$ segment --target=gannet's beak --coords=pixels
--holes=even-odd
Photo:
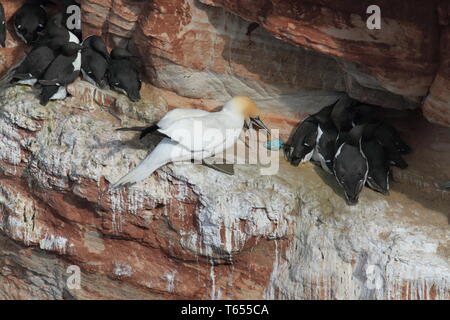
[[[252,128],[252,124],[250,118],[246,119],[244,122],[244,126],[246,129],[250,129]]]
[[[250,121],[251,123],[256,125],[256,126],[265,130],[270,134],[270,130],[264,123],[260,118],[259,116],[255,117],[250,117]]]

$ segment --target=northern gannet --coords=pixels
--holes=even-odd
[[[151,175],[158,168],[168,163],[173,162],[187,161],[192,159],[200,161],[221,153],[235,144],[243,128],[244,124],[252,122],[269,132],[269,130],[259,118],[259,111],[255,104],[250,98],[243,96],[238,96],[233,98],[225,104],[221,111],[212,112],[196,109],[175,109],[167,113],[157,124],[152,126],[145,133],[154,130],[166,136],[144,160],[135,168],[111,186],[115,188],[140,181]]]

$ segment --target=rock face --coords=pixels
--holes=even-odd
[[[103,34],[110,44],[123,43],[131,39],[143,61],[151,82],[159,87],[169,89],[185,97],[215,99],[223,102],[236,93],[253,96],[280,123],[288,123],[334,100],[338,91],[346,91],[353,97],[362,101],[393,108],[402,109],[419,107],[426,96],[425,115],[432,121],[447,125],[450,100],[447,83],[448,75],[446,30],[448,23],[448,4],[444,1],[402,1],[395,3],[379,0],[381,11],[381,30],[370,30],[365,26],[369,15],[365,12],[372,1],[347,1],[338,3],[331,1],[299,1],[277,0],[249,1],[225,0],[180,0],[172,2],[157,0],[151,2],[83,0],[85,33]],[[261,26],[247,36],[250,22],[257,23]]]
[[[402,190],[405,181],[414,177],[394,173],[397,182],[388,198],[367,189],[363,191],[359,206],[347,207],[334,180],[309,164],[295,169],[279,158],[279,171],[274,175],[261,175],[259,165],[236,165],[236,176],[228,176],[195,164],[168,165],[143,182],[122,190],[109,191],[108,186],[141,160],[156,141],[151,138],[140,142],[134,134],[114,131],[117,126],[141,125],[157,120],[168,108],[160,89],[145,86],[141,103],[130,103],[127,98],[96,89],[84,82],[77,82],[70,89],[74,97],[42,107],[30,89],[15,87],[4,91],[1,96],[0,117],[0,298],[82,299],[87,298],[147,298],[244,299],[255,298],[298,299],[370,299],[450,299],[450,228],[448,222],[448,192],[441,192],[433,201],[412,187]],[[74,266],[82,271],[80,288],[74,288],[67,284]],[[411,175],[418,168],[411,162]],[[442,174],[450,178],[447,167]]]
[[[369,30],[366,25],[368,17],[367,8],[373,2],[348,0],[344,2],[271,0],[253,1],[221,0],[179,0],[168,3],[162,0],[146,1],[124,0],[81,0],[84,35],[101,34],[110,46],[130,44],[141,58],[148,79],[153,85],[173,91],[182,96],[199,100],[197,104],[202,105],[201,99],[212,99],[222,103],[234,94],[246,94],[257,100],[273,123],[277,123],[287,133],[295,122],[312,112],[334,101],[343,90],[359,100],[395,109],[412,109],[423,106],[424,115],[431,121],[448,127],[450,106],[448,55],[448,2],[444,0],[426,1],[378,1],[381,11],[381,30]],[[10,32],[6,49],[0,49],[0,74],[22,57],[25,49]],[[8,19],[18,9],[24,0],[12,0],[5,4]],[[247,35],[250,23],[258,23],[260,27]]]
[[[450,126],[450,56],[450,4],[445,5],[443,1],[439,9],[439,21],[442,27],[440,46],[440,65],[439,70],[430,89],[430,93],[427,97],[424,104],[423,109],[425,115],[429,120],[446,126]]]
[[[84,33],[102,35],[110,46],[129,43],[139,56],[147,77],[140,103],[131,103],[126,97],[97,89],[81,80],[69,87],[73,97],[41,107],[32,90],[18,86],[0,91],[0,298],[43,299],[179,299],[450,299],[450,195],[438,187],[450,179],[450,150],[449,129],[426,122],[416,108],[421,106],[426,118],[449,127],[449,44],[448,7],[446,1],[378,1],[382,9],[382,30],[365,29],[367,1],[346,0],[336,5],[334,1],[242,0],[179,0],[175,1],[81,0]],[[195,164],[167,165],[143,182],[122,190],[109,190],[109,185],[137,164],[158,141],[150,137],[139,142],[135,134],[114,131],[117,127],[149,124],[157,120],[170,108],[191,106],[213,110],[234,94],[246,94],[257,100],[272,128],[280,128],[283,138],[300,118],[335,100],[344,91],[362,101],[406,111],[386,112],[414,151],[406,159],[410,165],[406,171],[395,170],[391,196],[385,197],[365,188],[357,206],[347,207],[335,180],[310,164],[294,168],[275,154],[280,169],[273,175],[262,175],[258,165],[236,165],[236,176],[228,176]],[[6,48],[0,48],[0,74],[21,58],[25,49],[10,31]],[[24,1],[14,0],[4,4],[9,18]],[[71,282],[78,269],[81,273],[79,288]],[[251,22],[261,25],[247,36]]]
[[[25,1],[23,0],[11,0],[13,1],[2,2],[5,12],[6,20],[11,22],[7,24],[7,35],[6,39],[5,48],[0,47],[0,75],[7,71],[9,67],[15,64],[24,56],[23,52],[26,48],[26,47],[21,40],[17,38],[13,30],[12,17],[17,10],[22,6]]]

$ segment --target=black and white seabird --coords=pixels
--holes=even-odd
[[[384,148],[389,164],[400,168],[405,169],[408,165],[401,155],[401,149],[404,153],[409,152],[410,148],[400,137],[394,128],[384,123],[379,123],[374,130],[373,135]]]
[[[389,164],[393,166],[397,167],[401,169],[405,169],[408,167],[408,163],[404,160],[402,156],[397,150],[390,147],[388,147],[384,146],[385,153]]]
[[[29,44],[35,42],[43,32],[47,22],[47,14],[43,6],[38,3],[26,3],[17,11],[13,18],[14,28],[16,33],[25,43]]]
[[[55,100],[64,99],[67,95],[66,86],[76,80],[79,75],[81,67],[81,52],[82,46],[73,42],[69,42],[62,46],[61,52],[51,64],[45,73],[43,79],[38,82],[43,86],[40,98],[40,104],[45,105],[51,100]]]
[[[403,140],[397,130],[392,126],[382,121],[381,120],[381,115],[380,110],[375,106],[368,104],[359,104],[354,108],[355,112],[354,117],[354,122],[356,125],[363,124],[374,124],[378,123],[379,125],[378,131],[377,135],[382,144],[394,148],[402,154],[410,153],[411,149],[407,143]]]
[[[55,38],[46,45],[37,45],[30,51],[22,62],[15,69],[11,71],[11,83],[15,83],[33,86],[37,83],[37,81],[43,77],[47,69],[59,53],[61,48],[65,42],[63,38]]]
[[[94,85],[98,85],[99,87],[103,88],[108,84],[105,78],[108,67],[109,54],[106,47],[105,43],[101,37],[93,35],[94,36],[90,36],[83,41],[82,60],[82,64],[81,68],[84,79]]]
[[[0,2],[0,46],[5,47],[6,37],[6,18],[4,8],[2,4]]]
[[[328,173],[333,174],[333,162],[335,154],[335,146],[338,132],[333,122],[330,117],[333,108],[337,102],[322,109],[321,111],[314,115],[314,117],[318,122],[316,142],[315,149],[312,157],[314,161],[318,162],[323,169]]]
[[[362,140],[362,150],[368,161],[369,171],[367,177],[367,185],[372,189],[386,195],[389,194],[389,184],[390,170],[385,151],[383,147],[376,139],[372,139],[368,140]]]
[[[64,18],[62,12],[51,17],[48,21],[42,37],[39,40],[39,45],[46,45],[50,42],[55,38],[63,38],[65,42],[71,42],[79,44],[80,42],[79,38],[72,32],[65,27],[63,21]]]
[[[354,107],[357,102],[351,98],[349,96],[345,95],[338,100],[333,109],[331,113],[331,118],[335,126],[339,132],[345,132],[350,130],[353,128],[354,112],[355,114]]]
[[[381,141],[383,145],[389,146],[396,149],[399,153],[404,154],[408,153],[412,150],[407,143],[403,140],[398,132],[395,128],[390,125],[386,123],[380,123],[377,129],[377,138]]]
[[[369,169],[367,159],[362,150],[361,143],[364,127],[365,126],[356,126],[347,134],[345,140],[337,151],[334,159],[333,170],[335,176],[339,184],[343,187],[348,205],[353,205],[357,203],[359,195],[366,182]]]
[[[110,87],[114,90],[124,93],[134,102],[140,100],[140,90],[142,85],[140,79],[139,70],[136,64],[131,60],[134,56],[126,49],[117,47],[112,50],[110,57],[110,63],[109,63],[107,75]]]
[[[373,105],[365,103],[359,103],[361,104],[357,104],[354,108],[354,115],[353,119],[354,125],[369,124],[377,123],[381,121],[380,116],[380,112],[379,107],[377,107]]]
[[[302,162],[306,162],[310,160],[313,154],[316,142],[317,134],[318,123],[314,116],[309,116],[297,125],[289,139],[286,144],[284,148],[284,153],[286,158],[290,163],[291,165],[298,166]]]

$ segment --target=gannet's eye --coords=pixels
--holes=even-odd
[[[18,25],[17,28],[20,29],[23,27],[20,25]]]

